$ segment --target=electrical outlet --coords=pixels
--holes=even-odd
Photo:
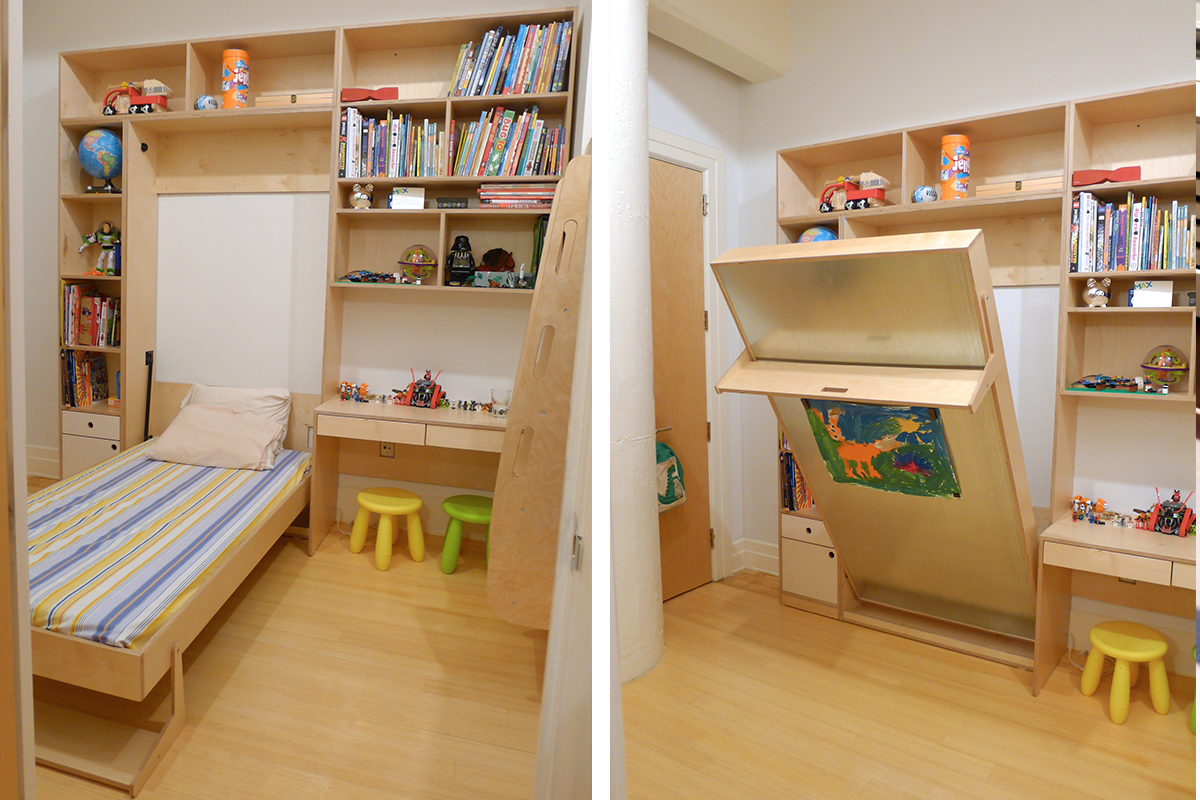
[[[387,458],[394,458],[395,456],[394,443],[382,442],[380,444],[380,457]]]

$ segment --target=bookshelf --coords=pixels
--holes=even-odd
[[[60,446],[66,475],[142,441],[148,374],[145,353],[154,350],[156,305],[157,201],[161,194],[323,192],[331,198],[322,401],[334,397],[338,380],[343,302],[364,292],[389,298],[399,313],[423,294],[456,292],[506,310],[530,302],[531,291],[444,286],[444,264],[455,235],[469,235],[476,258],[495,246],[512,252],[517,265],[532,263],[535,221],[549,210],[480,208],[476,195],[479,187],[493,183],[557,183],[559,176],[378,178],[342,179],[337,176],[340,112],[352,106],[369,116],[386,116],[389,110],[437,122],[442,132],[499,104],[518,113],[537,105],[540,119],[564,129],[564,159],[569,158],[573,121],[577,41],[572,41],[563,92],[448,98],[460,46],[495,28],[571,20],[578,31],[578,11],[567,8],[228,37],[63,53],[59,62],[59,294],[67,285],[82,284],[121,300],[120,345],[102,348],[74,346],[78,352],[99,352],[106,362],[110,396],[120,395],[122,404],[60,409]],[[123,172],[114,182],[121,194],[87,194],[92,179],[82,170],[76,152],[83,135],[96,127],[112,131],[123,142]],[[431,247],[439,263],[432,280],[421,286],[340,284],[336,278],[356,269],[391,273],[405,248],[418,243]],[[220,65],[224,49],[247,50],[251,76],[247,108],[198,111],[191,105],[200,93],[220,97]],[[150,114],[103,116],[102,104],[111,85],[154,78],[174,90],[165,110]],[[75,252],[84,237],[108,219],[121,231],[122,269],[120,276],[89,276],[96,251]],[[395,185],[424,187],[427,208],[413,211],[386,210],[386,196]],[[397,86],[397,100],[340,104],[341,88],[377,88]],[[331,102],[311,105],[256,106],[263,94],[328,93]],[[355,182],[375,184],[374,208],[352,209],[348,198]],[[466,209],[435,209],[437,197],[468,197]]]
[[[1127,474],[1133,467],[1118,457],[1103,465],[1077,463],[1077,439],[1093,429],[1079,420],[1098,407],[1108,422],[1132,431],[1147,415],[1159,423],[1189,429],[1197,400],[1195,367],[1198,350],[1194,308],[1179,304],[1197,285],[1196,269],[1070,273],[1072,201],[1080,192],[1069,185],[1072,171],[1140,165],[1141,177],[1136,181],[1081,187],[1104,202],[1124,203],[1129,195],[1189,203],[1189,212],[1195,216],[1195,143],[1200,124],[1195,108],[1195,84],[1188,82],[784,149],[777,152],[777,238],[780,245],[798,241],[804,230],[817,224],[833,228],[841,239],[976,228],[984,231],[993,286],[1059,286],[1059,325],[1050,521],[1057,526],[1068,514],[1080,471],[1108,470],[1113,481],[1156,482],[1157,474]],[[1182,350],[1192,367],[1183,384],[1169,394],[1083,393],[1068,389],[1073,382],[1092,373],[1131,377],[1141,374],[1140,361],[1152,347],[1168,343]],[[967,198],[915,204],[911,194],[918,185],[939,185],[939,140],[948,134],[965,134],[971,139],[971,190]],[[893,186],[884,194],[890,205],[851,211],[820,212],[818,207],[826,182],[867,171],[883,175]],[[1128,294],[1135,281],[1169,281],[1176,303],[1168,308],[1129,308]],[[977,195],[979,185],[1064,176],[1062,186]],[[1089,277],[1109,277],[1112,283],[1108,308],[1089,308],[1081,296]],[[788,558],[798,552],[781,534],[781,576],[794,569]],[[838,611],[849,613],[854,590],[842,585]],[[804,518],[780,508],[781,526]],[[1093,592],[1101,600],[1122,596],[1116,589]],[[1140,459],[1136,470],[1154,472],[1150,459]],[[1104,442],[1112,438],[1112,429],[1091,431]],[[1060,608],[1051,626],[1066,625]],[[1191,453],[1190,433],[1179,441]]]
[[[838,618],[842,567],[835,547],[828,534],[799,465],[793,460],[791,447],[784,430],[779,428],[780,483],[779,541],[781,588],[781,602],[785,605]]]

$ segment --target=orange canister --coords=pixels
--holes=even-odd
[[[242,108],[247,105],[248,83],[248,57],[246,51],[233,49],[223,51],[222,78],[222,89],[223,97],[222,108]]]
[[[966,198],[968,193],[970,166],[970,143],[968,137],[961,135],[945,135],[941,141],[941,200]]]

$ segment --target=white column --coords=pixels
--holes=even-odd
[[[614,0],[603,5],[611,20],[612,35],[592,41],[593,52],[604,49],[604,74],[599,75],[595,127],[605,131],[594,138],[598,167],[607,183],[606,205],[597,207],[597,213],[608,215],[610,287],[610,452],[612,548],[621,679],[626,682],[645,673],[659,661],[664,651],[660,560],[655,473],[655,437],[648,203],[647,40],[647,0]]]

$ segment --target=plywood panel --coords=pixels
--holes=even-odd
[[[271,192],[328,192],[330,188],[330,128],[316,129],[278,129],[206,132],[202,134],[164,133],[159,138],[158,174],[154,189],[160,194]]]

